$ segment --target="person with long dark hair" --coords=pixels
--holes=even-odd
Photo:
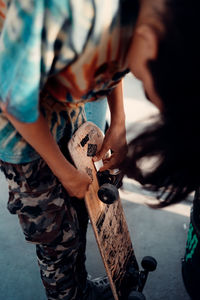
[[[180,201],[186,198],[189,193],[195,191],[194,203],[191,212],[191,218],[185,255],[182,265],[182,272],[185,285],[191,299],[196,300],[200,299],[200,292],[199,288],[200,280],[200,198],[199,194],[200,176],[200,145],[199,141],[200,129],[200,104],[199,87],[200,79],[199,75],[200,61],[199,55],[200,47],[197,38],[200,27],[200,23],[197,14],[200,8],[200,5],[198,1],[170,0],[164,1],[164,10],[154,10],[155,16],[159,18],[164,28],[158,28],[152,27],[157,36],[157,50],[156,57],[146,61],[146,67],[149,71],[152,77],[154,89],[158,97],[154,99],[147,87],[146,92],[147,97],[158,106],[160,110],[160,114],[156,119],[154,123],[150,126],[130,143],[128,156],[123,165],[125,173],[129,176],[139,180],[141,184],[157,192],[158,198],[161,202],[153,207],[163,207]],[[142,166],[141,160],[145,158],[148,159],[154,158],[154,163],[151,170],[146,170],[139,167]],[[143,80],[144,74],[138,74],[138,77]]]
[[[200,202],[199,189],[200,181],[200,145],[199,141],[200,131],[200,95],[199,91],[200,81],[199,73],[200,65],[200,48],[197,38],[200,28],[200,22],[197,15],[200,8],[200,3],[196,1],[188,2],[184,0],[168,0],[164,1],[140,1],[140,13],[138,17],[130,52],[130,69],[137,78],[142,80],[145,93],[148,99],[159,108],[160,114],[143,132],[130,142],[128,154],[121,166],[126,175],[137,180],[144,186],[158,193],[157,197],[160,201],[152,207],[159,208],[181,201],[187,197],[189,193],[195,191],[194,203],[192,209],[185,256],[182,265],[183,277],[187,290],[192,298],[196,300],[200,299],[199,285],[200,281]],[[152,168],[146,170],[142,161],[146,158],[149,162],[153,158]],[[112,161],[106,166],[111,167]],[[105,153],[104,149],[100,157]]]

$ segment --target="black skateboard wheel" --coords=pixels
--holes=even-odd
[[[157,266],[157,262],[156,259],[150,256],[145,256],[142,260],[141,264],[145,271],[146,270],[150,272],[154,271],[155,270]]]
[[[133,291],[129,294],[128,299],[129,300],[146,300],[145,296],[141,292],[135,291]]]
[[[119,193],[117,188],[113,185],[109,183],[106,183],[101,186],[98,191],[98,196],[101,201],[106,204],[111,204],[115,202],[119,197]]]

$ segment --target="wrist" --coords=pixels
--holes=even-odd
[[[113,118],[111,115],[111,121],[110,126],[120,127],[124,127],[125,129],[125,119],[126,121],[125,116],[125,114],[122,115],[121,113],[120,116],[116,116],[116,114]]]

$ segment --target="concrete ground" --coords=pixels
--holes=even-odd
[[[181,275],[181,258],[183,257],[186,240],[192,196],[182,203],[162,210],[152,210],[146,206],[146,202],[154,198],[154,195],[141,189],[135,181],[125,178],[124,183],[124,190],[120,192],[133,244],[138,261],[145,255],[152,255],[158,260],[158,267],[156,271],[150,275],[144,290],[147,300],[189,300],[183,285]],[[6,205],[8,194],[6,183],[2,174],[0,174],[0,279],[0,299],[5,300],[44,300],[45,296],[41,282],[35,256],[35,251],[34,246],[25,242],[17,221],[17,217],[9,214],[6,209]],[[145,99],[139,82],[130,75],[126,77],[124,88],[126,114],[127,116],[127,127],[132,127],[132,132],[127,134],[129,140],[131,135],[135,135],[137,130],[141,128],[145,122],[144,118],[152,114],[157,113],[157,110],[148,102]],[[105,273],[92,231],[91,225],[89,225],[88,232],[87,259],[87,266],[89,273],[93,276],[99,276]]]

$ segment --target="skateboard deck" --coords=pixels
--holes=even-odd
[[[134,282],[129,283],[130,279],[129,272],[132,268],[138,270],[138,265],[134,253],[121,201],[120,199],[109,205],[102,202],[98,197],[97,193],[99,189],[99,184],[96,174],[97,172],[93,162],[92,157],[100,150],[104,136],[100,129],[94,124],[90,122],[86,122],[77,130],[69,142],[68,147],[71,156],[76,167],[85,172],[93,179],[85,196],[85,201],[89,216],[100,252],[115,300],[127,299],[128,285],[132,285],[133,289]]]

